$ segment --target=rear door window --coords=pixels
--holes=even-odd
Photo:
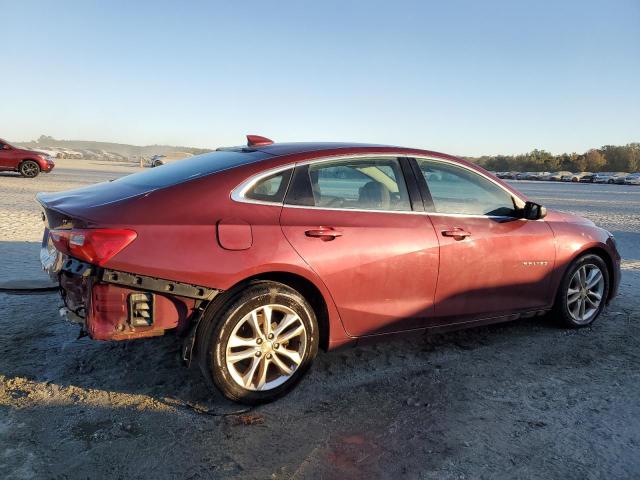
[[[294,179],[285,203],[293,205],[302,205],[322,208],[393,211],[411,211],[411,205],[399,162],[396,158],[362,158],[331,161],[323,161],[297,167]]]

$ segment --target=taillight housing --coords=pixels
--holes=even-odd
[[[137,232],[127,229],[73,229],[65,230],[50,230],[50,237],[56,249],[65,254],[86,262],[100,266],[102,266],[111,258],[121,251],[137,238]]]

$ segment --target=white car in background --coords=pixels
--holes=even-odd
[[[543,175],[540,179],[540,180],[547,181],[561,181],[562,177],[566,175],[572,175],[572,173],[568,171],[556,171],[558,172],[554,172],[547,174],[549,175]]]
[[[163,156],[162,154],[153,155],[148,161],[148,166],[153,167],[157,167],[169,163],[176,161],[181,160],[192,157],[193,154],[185,152],[171,152]]]
[[[582,181],[583,177],[589,176],[593,174],[590,172],[580,172],[578,173],[572,173],[567,175],[563,175],[560,179],[564,182],[578,182]]]
[[[626,172],[600,172],[593,175],[592,183],[606,183],[610,184],[619,183],[623,183],[625,177],[630,174]]]
[[[640,172],[638,172],[629,175],[625,177],[624,182],[625,184],[630,185],[640,185]]]

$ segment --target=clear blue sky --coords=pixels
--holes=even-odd
[[[282,141],[333,140],[376,142],[429,148],[464,155],[523,152],[538,147],[557,153],[640,140],[640,0],[475,1],[321,1],[225,2],[0,0],[2,71],[0,78],[0,136],[14,141],[30,140],[44,133],[59,138],[113,141],[137,144],[163,143],[207,147],[242,143],[245,133],[257,133]]]

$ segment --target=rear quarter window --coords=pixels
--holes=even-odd
[[[282,172],[276,173],[260,180],[243,195],[248,199],[266,202],[282,203],[287,189],[292,172],[292,168]]]

